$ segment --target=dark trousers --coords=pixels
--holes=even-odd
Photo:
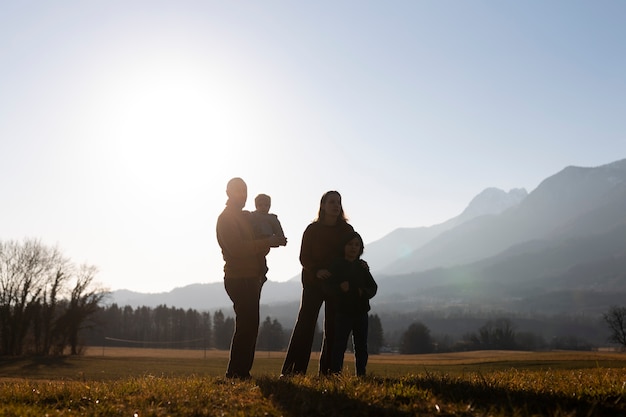
[[[331,374],[331,358],[333,348],[335,341],[335,323],[333,319],[335,312],[335,305],[333,301],[327,298],[324,305],[325,307],[325,314],[323,326],[324,329],[320,359],[319,370],[320,375],[327,375]]]
[[[283,365],[281,373],[285,375],[294,374],[306,374],[310,358],[313,342],[316,324],[321,306],[324,302],[324,294],[320,285],[304,285],[299,312],[292,334],[286,356]],[[324,337],[320,361],[320,374],[328,374],[330,370],[330,358],[331,346],[333,338],[333,321],[328,319],[333,317],[329,311],[332,307],[329,303],[325,303]]]
[[[366,313],[355,315],[349,315],[341,312],[337,312],[334,317],[335,329],[335,336],[334,343],[331,355],[331,373],[341,373],[343,367],[344,357],[350,333],[352,332],[356,366],[356,373],[359,377],[365,375],[368,358],[367,344],[368,330],[368,314]]]
[[[224,283],[226,291],[233,303],[235,314],[235,331],[231,342],[230,357],[226,374],[227,377],[246,378],[250,377],[250,372],[253,363],[260,318],[259,308],[260,301],[261,285],[258,277],[246,278],[225,279]]]

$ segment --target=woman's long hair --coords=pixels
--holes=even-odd
[[[341,196],[339,192],[334,190],[330,190],[323,194],[320,201],[320,205],[317,218],[315,221],[319,222],[324,220],[326,214],[324,209],[324,205],[329,196],[334,195],[338,196],[340,202],[341,208],[340,213],[338,217],[338,221],[346,223],[348,219],[345,215],[343,208]]]

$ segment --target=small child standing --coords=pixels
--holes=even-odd
[[[360,259],[364,249],[363,240],[357,232],[350,232],[343,241],[344,257],[336,261],[331,268],[331,276],[327,282],[327,289],[333,298],[334,310],[335,339],[332,345],[331,360],[331,372],[337,374],[342,372],[344,357],[350,332],[352,332],[356,366],[356,376],[365,376],[368,357],[367,349],[369,300],[376,294],[378,287],[365,262]]]
[[[260,239],[267,238],[273,235],[284,237],[284,233],[280,222],[278,219],[277,215],[269,213],[269,210],[271,206],[271,196],[264,194],[260,194],[255,197],[255,206],[256,210],[250,213],[250,219],[255,239]],[[264,271],[261,278],[263,284],[267,279],[266,275],[268,270],[266,258],[263,258],[264,266]]]

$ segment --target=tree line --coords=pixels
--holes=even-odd
[[[97,346],[104,344],[111,346],[155,347],[174,348],[205,348],[228,349],[234,329],[234,318],[225,316],[220,309],[212,315],[208,312],[202,312],[192,309],[185,309],[160,305],[154,308],[144,306],[135,308],[128,306],[119,307],[116,303],[108,306],[99,307],[91,319],[95,325],[86,330],[83,335],[85,345]]]
[[[464,334],[460,340],[453,342],[443,337],[433,337],[429,328],[419,321],[412,323],[402,335],[399,348],[400,353],[409,354],[439,352],[484,350],[538,350],[547,349],[570,350],[590,350],[593,346],[577,336],[568,336],[556,337],[548,343],[541,335],[530,332],[524,332],[516,331],[515,326],[510,319],[502,317],[489,320],[476,331]],[[609,329],[610,334],[606,341],[620,345],[622,348],[626,348],[626,307],[612,306],[602,317]]]
[[[160,305],[155,308],[144,306],[134,308],[130,306],[119,307],[116,303],[111,305],[98,307],[90,319],[93,325],[87,327],[82,334],[84,344],[94,346],[104,345],[113,346],[157,347],[172,348],[203,348],[228,350],[234,330],[234,317],[224,315],[223,310],[218,310],[213,313],[191,309],[185,309]],[[290,329],[285,330],[279,321],[268,316],[260,323],[257,341],[257,350],[266,351],[278,351],[286,349],[291,331]],[[373,314],[369,318],[370,328],[368,341],[370,353],[379,353],[384,343],[383,329],[378,316]],[[321,347],[322,333],[318,324],[315,331],[314,345],[318,351]]]
[[[95,267],[88,265],[76,265],[63,255],[58,248],[44,245],[37,240],[27,239],[21,242],[15,241],[0,241],[0,355],[40,355],[61,354],[68,350],[72,354],[79,354],[80,344],[79,336],[90,317],[97,309],[106,292],[94,287]]]
[[[114,304],[104,307],[99,307],[92,318],[97,324],[86,329],[84,342],[88,345],[131,346],[149,347],[229,349],[234,327],[234,319],[219,310],[212,313],[163,305],[152,308],[146,306],[133,308],[129,306],[121,307]],[[593,346],[576,336],[560,337],[546,342],[541,335],[530,332],[517,331],[514,324],[510,319],[503,317],[488,320],[475,331],[466,333],[458,340],[452,340],[444,335],[434,336],[426,325],[418,321],[410,324],[402,334],[397,346],[386,346],[381,320],[377,314],[371,314],[369,318],[368,349],[370,353],[377,354],[384,350],[406,354],[482,350],[531,350],[556,349],[589,350]],[[256,348],[260,351],[280,351],[286,349],[292,329],[285,330],[279,321],[268,316],[260,324]],[[618,343],[625,338],[626,309],[613,308],[604,318],[621,332],[612,339]],[[320,326],[316,326],[314,349],[320,350],[322,336]]]

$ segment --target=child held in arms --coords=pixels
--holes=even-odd
[[[281,224],[276,214],[269,213],[271,205],[271,196],[264,194],[260,194],[255,197],[255,206],[256,210],[250,213],[250,218],[253,230],[254,236],[257,239],[267,238],[273,235],[284,237],[284,233]],[[267,279],[266,275],[268,270],[267,263],[264,257],[264,272],[260,280],[264,283]]]
[[[331,373],[340,374],[343,367],[344,355],[350,333],[352,332],[357,376],[365,376],[368,357],[367,347],[368,329],[368,313],[370,309],[369,301],[376,293],[378,287],[365,262],[360,259],[364,249],[363,240],[357,232],[349,232],[343,240],[344,257],[336,261],[330,269],[331,275],[326,284],[334,309],[335,339],[332,344],[331,359]]]

